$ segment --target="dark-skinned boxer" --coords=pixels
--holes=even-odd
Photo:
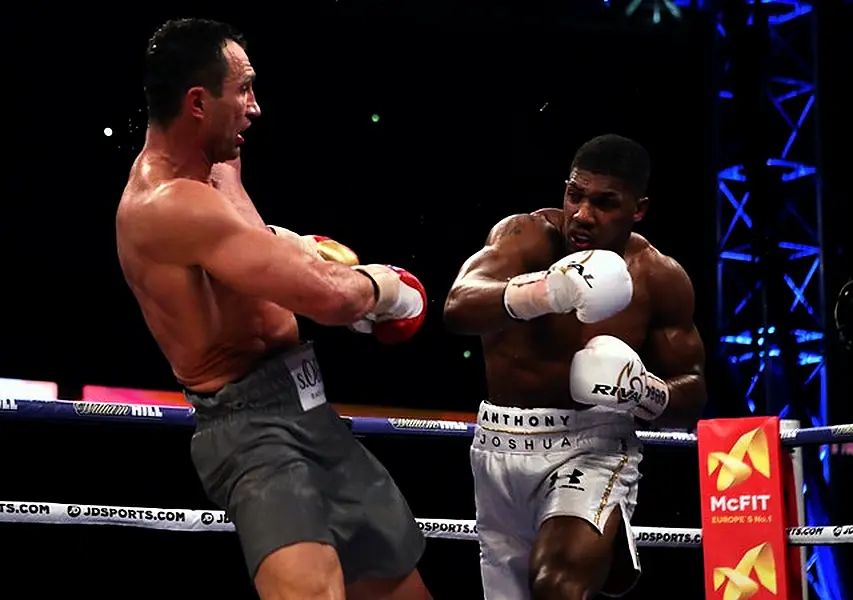
[[[636,142],[620,136],[604,135],[583,144],[574,157],[561,209],[551,208],[505,217],[491,229],[484,247],[464,263],[448,295],[443,316],[450,331],[482,339],[489,399],[480,403],[477,429],[471,452],[485,600],[586,600],[598,594],[623,595],[635,584],[641,570],[629,524],[637,501],[641,447],[636,435],[637,426],[691,427],[698,419],[705,401],[703,343],[693,323],[694,298],[691,282],[680,266],[631,229],[645,215],[649,202],[644,194],[649,174],[649,155]]]

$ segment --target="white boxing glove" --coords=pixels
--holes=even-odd
[[[527,321],[551,313],[569,313],[575,311],[578,320],[584,323],[595,323],[613,316],[628,306],[633,296],[633,282],[623,258],[616,253],[608,250],[590,250],[570,254],[553,264],[548,270],[524,274],[511,278],[504,292],[504,305],[510,317]]]
[[[570,390],[573,399],[579,403],[608,406],[628,412],[643,420],[652,421],[662,414],[669,402],[669,388],[664,381],[647,371],[637,353],[623,341],[612,336],[602,335],[591,339],[585,347],[574,355],[570,369]]]

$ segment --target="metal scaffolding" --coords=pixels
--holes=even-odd
[[[817,87],[816,24],[815,0],[625,0],[625,14],[659,23],[668,18],[680,19],[687,10],[711,11],[717,18],[717,50],[721,52],[720,112],[718,126],[721,153],[717,181],[717,326],[721,351],[742,404],[734,413],[775,415],[799,420],[804,427],[828,424],[825,337],[827,322],[824,275],[823,220],[816,99]],[[804,493],[807,523],[817,525],[829,524],[823,500],[830,478],[828,448],[822,446],[817,453],[807,452]],[[820,600],[840,600],[844,597],[831,546],[817,547],[807,550],[806,571],[810,587]],[[609,7],[617,2],[601,0]]]
[[[719,14],[718,27],[725,63],[720,94],[722,100],[720,130],[723,159],[718,176],[717,244],[717,326],[724,356],[750,413],[776,415],[800,420],[803,426],[820,426],[827,423],[827,383],[824,341],[826,328],[821,189],[816,103],[815,13],[812,1],[782,0],[727,2]],[[842,600],[831,549],[812,547],[806,563],[808,582],[821,600]],[[809,524],[827,523],[821,495],[829,482],[828,448],[822,447],[814,464],[808,464],[804,494]]]

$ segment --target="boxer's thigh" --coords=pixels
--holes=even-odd
[[[480,547],[480,573],[485,600],[525,600],[530,598],[529,585],[529,567],[532,544],[526,540],[513,536],[503,529],[499,530],[478,526],[478,532]]]
[[[485,600],[524,600],[529,598],[528,581],[529,574],[528,569],[534,534],[534,516],[529,507],[529,498],[517,498],[515,492],[516,488],[525,489],[526,476],[524,466],[527,457],[504,453],[497,453],[471,448],[470,455],[475,497],[477,530],[480,549],[480,568]]]
[[[638,577],[638,570],[634,568],[635,548],[628,524],[635,508],[640,475],[638,469],[641,456],[638,445],[625,442],[614,447],[578,454],[566,454],[563,460],[555,460],[552,470],[544,478],[540,494],[539,531],[531,557],[531,581],[544,577],[539,585],[562,585],[587,590],[594,593],[604,589],[612,593],[618,593],[631,587]]]
[[[345,579],[348,585],[355,582],[376,581],[389,583],[409,581],[425,549],[425,539],[406,500],[391,476],[379,460],[355,439],[349,456],[329,472],[328,493],[331,528],[336,538]]]
[[[305,451],[303,439],[296,443],[291,418],[273,413],[257,414],[247,413],[233,416],[196,434],[191,446],[193,460],[205,491],[214,502],[226,511],[236,529],[250,577],[266,575],[267,580],[273,576],[259,572],[263,562],[278,550],[304,543],[333,547],[335,540],[330,529],[327,498],[322,483],[324,475],[314,456]],[[272,568],[283,560],[280,555],[263,569]],[[300,571],[290,571],[298,577]],[[305,427],[307,418],[300,425]],[[321,549],[320,554],[329,553]],[[298,557],[305,553],[294,553]]]

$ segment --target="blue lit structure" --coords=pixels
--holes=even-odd
[[[761,18],[762,32],[743,36],[758,47],[766,41],[765,55],[754,58],[760,101],[749,85],[730,77],[730,62],[725,65],[720,96],[722,121],[718,124],[723,138],[723,165],[718,174],[717,242],[718,242],[717,331],[721,333],[721,349],[740,385],[749,413],[776,414],[804,420],[803,426],[821,426],[827,423],[827,371],[824,362],[824,332],[826,324],[823,273],[822,208],[815,101],[816,61],[813,44],[816,27],[813,1],[761,0],[762,18],[755,12],[755,0],[746,3],[753,5],[737,16],[746,18],[746,32]],[[821,600],[842,600],[843,597],[831,547],[810,547],[807,561],[807,577],[812,589]],[[808,524],[828,524],[820,494],[830,482],[828,448],[819,448],[821,469],[807,469],[804,491]],[[732,117],[737,111],[735,89],[746,89],[758,113],[740,112],[740,121]],[[758,184],[746,176],[745,155],[762,163],[754,172],[764,179]],[[725,44],[730,15],[720,14],[718,32]],[[744,123],[743,114],[759,115],[760,126]],[[750,203],[750,196],[760,196],[760,201]],[[746,136],[761,136],[761,140],[744,139]],[[754,153],[758,147],[764,151],[759,158]]]
[[[679,19],[690,9],[716,13],[719,46],[726,56],[720,89],[721,117],[718,127],[722,145],[717,198],[717,323],[721,351],[746,405],[745,412],[797,418],[806,426],[823,426],[828,420],[824,334],[827,322],[823,265],[823,220],[816,111],[815,0],[621,0],[602,0],[607,7],[623,9],[627,17],[639,17],[657,24],[666,19]],[[806,570],[810,588],[822,600],[843,600],[845,596],[830,546],[808,548]],[[819,449],[819,466],[806,463],[804,491],[807,524],[829,524],[821,497],[830,481],[828,448]],[[733,58],[745,72],[732,76]],[[726,24],[736,24],[732,31],[726,31]]]

